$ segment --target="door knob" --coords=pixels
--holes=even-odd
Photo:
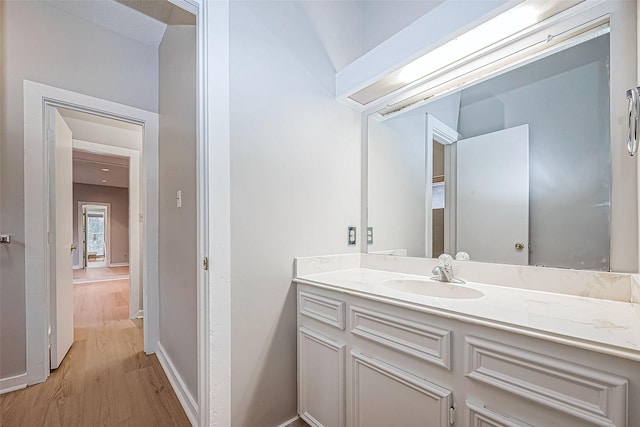
[[[71,251],[77,250],[77,246],[74,244],[72,244],[70,248]]]
[[[523,250],[524,248],[524,243],[520,242],[516,242],[518,243],[515,243],[515,249],[518,250]]]

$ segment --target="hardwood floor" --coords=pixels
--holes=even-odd
[[[74,324],[77,335],[79,328],[87,328],[104,326],[113,321],[120,321],[124,322],[128,320],[129,306],[129,279],[122,280],[112,280],[101,282],[74,283]]]
[[[142,320],[128,320],[128,279],[93,283],[74,284],[74,304],[75,342],[59,368],[53,372],[47,382],[0,396],[0,427],[74,426],[191,426],[155,355],[148,356],[143,353]]]
[[[98,280],[112,278],[114,277],[123,278],[129,275],[129,266],[123,266],[121,267],[98,267],[94,268],[78,269],[73,271],[73,277],[74,281],[82,280],[82,281],[86,282],[92,279]]]

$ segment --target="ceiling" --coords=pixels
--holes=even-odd
[[[165,0],[41,0],[45,3],[129,38],[150,46],[158,48],[168,25],[195,25],[195,16]]]
[[[70,109],[59,107],[58,110],[63,118],[69,118],[81,120],[92,123],[104,125],[137,132],[142,132],[142,128],[141,125],[124,121],[101,116],[96,114],[92,114]]]
[[[165,0],[115,0],[115,1],[164,23],[168,25],[195,25],[195,15]]]
[[[129,158],[82,151],[73,149],[73,182],[76,183],[125,188],[129,188]],[[142,126],[136,124],[70,109],[60,107],[58,110],[64,119],[75,119],[91,123],[142,133]],[[94,134],[86,134],[89,142],[98,137]],[[108,134],[107,128],[100,128],[98,131],[104,136]],[[90,132],[97,132],[93,128]],[[69,124],[74,132],[73,126]]]
[[[73,153],[73,183],[129,188],[129,173],[128,158],[96,154],[74,150]],[[103,169],[109,169],[105,172]]]

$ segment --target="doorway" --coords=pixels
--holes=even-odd
[[[132,288],[130,305],[135,308],[135,313],[129,312],[130,316],[135,316],[140,310],[140,292],[133,291],[134,282],[142,283],[145,310],[144,335],[145,352],[152,353],[156,350],[149,345],[158,341],[157,270],[157,212],[153,208],[157,202],[157,180],[151,179],[145,184],[141,183],[142,169],[151,178],[157,176],[157,156],[158,118],[157,114],[88,96],[32,82],[25,81],[25,149],[30,155],[25,156],[25,168],[31,170],[43,170],[44,180],[40,180],[38,174],[26,174],[24,187],[29,189],[27,201],[26,223],[34,225],[26,228],[27,250],[27,255],[45,269],[26,269],[26,274],[27,296],[27,328],[32,331],[27,349],[27,367],[33,383],[44,381],[49,375],[49,351],[47,341],[54,342],[53,337],[46,341],[39,337],[46,337],[50,328],[52,332],[58,332],[56,316],[67,313],[66,319],[60,319],[71,343],[73,339],[73,328],[71,274],[72,219],[71,176],[68,180],[69,196],[65,202],[56,203],[53,185],[56,181],[54,171],[71,171],[71,147],[87,152],[129,157],[131,180],[129,218],[146,219],[142,223],[138,220],[130,221],[132,239],[138,239],[131,247],[130,262]],[[142,145],[145,155],[143,164],[141,151],[75,139],[69,134],[68,154],[57,159],[62,144],[48,144],[52,149],[48,153],[43,147],[42,135],[50,135],[45,131],[51,123],[51,112],[61,109],[90,114],[98,120],[108,119],[136,125],[142,128]],[[55,275],[68,267],[70,279],[59,282],[69,284],[69,292],[53,288]],[[69,236],[51,234],[52,230],[65,229],[56,227],[55,218],[68,218]],[[62,258],[69,256],[64,269],[57,269],[51,259],[55,252],[59,252]],[[45,283],[52,283],[51,292],[47,292],[47,299],[35,298],[45,292]],[[68,213],[64,215],[56,215],[56,210],[67,205]],[[140,241],[144,242],[145,251],[133,253],[140,245]],[[55,300],[59,295],[66,301],[65,308]],[[56,161],[68,158],[69,168],[60,167],[65,162]],[[46,187],[45,182],[52,183],[52,188]]]
[[[78,223],[79,229],[78,231],[80,243],[79,249],[81,262],[83,268],[90,268],[107,267],[110,263],[110,218],[108,214],[108,205],[101,205],[85,204],[80,201],[79,206],[81,213]]]
[[[144,127],[144,160],[141,187],[143,205],[134,217],[141,230],[145,248],[141,258],[144,281],[145,351],[153,354],[159,341],[158,324],[158,279],[157,264],[153,264],[158,257],[158,191],[157,167],[158,163],[157,140],[157,114],[111,103],[107,101],[26,81],[24,85],[25,107],[25,168],[34,172],[25,178],[25,212],[27,250],[26,257],[30,265],[43,266],[26,272],[27,324],[28,336],[27,357],[28,383],[34,383],[46,377],[46,345],[42,338],[46,333],[46,325],[43,318],[47,316],[49,296],[44,288],[51,274],[48,255],[53,236],[49,234],[50,190],[46,187],[50,156],[41,137],[48,132],[42,122],[43,106],[64,107],[71,108],[80,106],[103,117],[127,119]],[[213,159],[224,161],[225,157],[218,152],[228,146],[227,134],[220,130],[229,127],[224,120],[212,128],[207,126],[211,119],[220,115],[219,108],[225,107],[224,96],[217,97],[215,107],[208,112],[207,94],[219,87],[217,78],[210,88],[206,83],[210,74],[227,69],[221,61],[207,61],[207,55],[224,56],[226,50],[219,52],[207,46],[209,42],[217,50],[220,35],[212,33],[215,37],[206,37],[205,27],[215,16],[226,17],[225,9],[217,4],[208,4],[197,1],[179,1],[179,6],[192,11],[198,18],[197,37],[197,85],[198,169],[197,194],[188,200],[198,200],[198,250],[196,266],[206,265],[208,241],[217,234],[207,229],[208,194],[213,192],[207,185],[212,182],[216,188],[225,188],[227,169],[215,168],[216,174],[210,178],[207,173],[208,165]],[[201,268],[198,273],[198,370],[197,383],[199,404],[198,411],[204,418],[209,414],[207,400],[209,335],[208,330],[208,271]],[[211,135],[221,135],[216,144],[206,144]],[[218,310],[224,325],[228,325],[226,310]],[[222,201],[226,202],[227,193],[220,191]],[[227,269],[218,268],[228,278]],[[84,86],[70,85],[82,91]],[[217,257],[212,260],[217,267]],[[222,234],[228,228],[220,228]],[[228,301],[222,297],[216,301]],[[226,344],[218,344],[224,349]],[[211,146],[211,153],[206,149]]]

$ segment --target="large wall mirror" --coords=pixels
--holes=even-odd
[[[582,32],[560,47],[540,53],[498,73],[488,74],[475,82],[392,114],[373,113],[367,116],[368,186],[368,226],[373,228],[373,243],[368,245],[368,253],[388,254],[436,258],[443,253],[467,252],[473,261],[607,271],[636,272],[638,267],[636,159],[626,155],[626,88],[636,85],[635,22],[624,15],[636,7],[630,1],[612,5],[607,23]]]

